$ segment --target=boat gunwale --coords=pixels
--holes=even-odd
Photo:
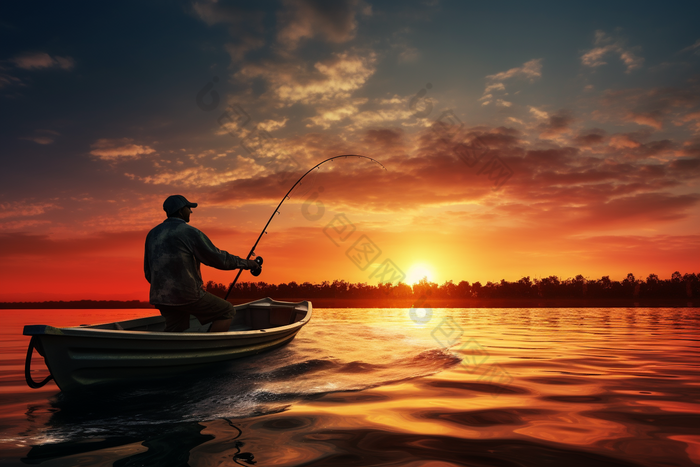
[[[273,305],[279,305],[293,309],[303,304],[306,308],[306,315],[301,320],[285,325],[263,329],[232,331],[210,333],[206,332],[185,332],[177,333],[161,331],[140,331],[109,329],[100,329],[91,327],[125,322],[121,321],[97,324],[86,327],[81,326],[57,327],[49,325],[25,325],[22,335],[33,336],[54,336],[107,338],[141,340],[193,341],[206,341],[227,340],[231,338],[281,334],[302,327],[310,321],[312,314],[312,305],[310,301],[290,302],[278,302],[269,297],[237,306],[236,312],[251,308],[262,308]],[[147,319],[161,316],[155,315],[135,319]]]

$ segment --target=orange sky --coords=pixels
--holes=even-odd
[[[477,14],[464,5],[418,6],[340,2],[324,11],[311,2],[284,2],[277,6],[236,8],[213,2],[193,2],[186,11],[153,6],[138,14],[158,25],[116,45],[109,34],[118,21],[137,21],[125,10],[101,31],[86,30],[82,41],[53,28],[49,15],[30,28],[26,12],[8,16],[8,24],[26,24],[35,34],[8,29],[0,80],[3,103],[3,172],[0,176],[0,300],[101,299],[147,299],[148,285],[143,276],[143,243],[148,230],[163,220],[162,202],[170,194],[182,194],[197,204],[190,223],[205,232],[219,248],[244,257],[287,189],[312,165],[338,154],[360,154],[380,160],[386,170],[366,159],[348,158],[323,165],[290,195],[255,251],[266,259],[262,276],[254,278],[244,271],[242,279],[275,283],[334,280],[377,283],[377,271],[387,261],[410,281],[424,273],[433,281],[493,281],[548,276],[622,279],[630,271],[641,279],[653,272],[666,279],[675,271],[699,273],[700,229],[700,36],[691,34],[690,15],[669,11],[618,23],[583,12],[567,12],[581,20],[562,29],[559,12],[512,11],[501,17],[487,6]],[[204,279],[228,283],[236,274],[204,268]],[[140,46],[157,40],[160,48],[156,55]],[[355,245],[373,249],[359,256]]]

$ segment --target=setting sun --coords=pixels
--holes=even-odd
[[[406,284],[411,285],[416,284],[425,277],[429,281],[434,281],[434,276],[433,271],[431,267],[422,263],[418,263],[413,265],[408,269],[406,277]]]

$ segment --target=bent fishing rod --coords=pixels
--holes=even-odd
[[[322,165],[333,160],[341,158],[355,157],[368,159],[380,165],[386,171],[386,167],[378,161],[370,157],[361,155],[350,154],[348,155],[340,155],[329,158],[317,164],[306,172],[305,174],[301,176],[285,195],[277,206],[265,225],[255,243],[248,254],[245,260],[249,260],[254,253],[256,247],[265,233],[267,228],[276,214],[280,214],[279,209],[286,199],[288,199],[290,194],[299,183],[310,173],[315,169],[317,169]],[[225,301],[227,299],[243,270],[240,268],[234,280],[230,285],[224,299]]]

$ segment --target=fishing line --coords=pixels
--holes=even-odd
[[[298,184],[308,175],[319,168],[322,165],[333,160],[341,158],[356,157],[370,160],[380,165],[386,171],[386,167],[378,161],[368,156],[349,154],[351,155],[340,155],[329,158],[317,164],[300,177],[284,196],[273,212],[247,256],[246,260],[250,259],[263,235],[267,233],[266,230],[275,215],[280,213],[279,210],[281,206]],[[239,269],[239,270],[234,280],[230,285],[224,299],[226,300],[244,269]]]

